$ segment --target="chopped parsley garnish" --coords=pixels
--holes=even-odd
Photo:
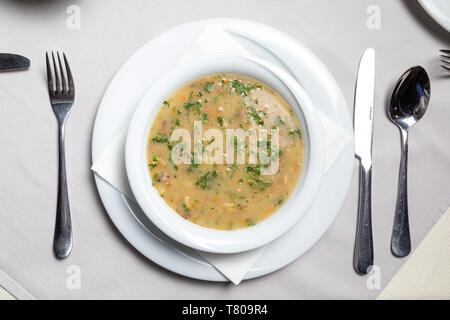
[[[207,81],[203,87],[204,91],[208,93],[210,93],[211,92],[214,85],[214,82]]]
[[[211,189],[212,186],[211,185],[213,181],[218,175],[216,170],[215,170],[207,172],[204,176],[203,174],[196,183],[196,184],[198,187],[204,190],[209,189]]]
[[[197,101],[198,102],[192,102],[190,101],[183,104],[184,107],[187,111],[189,115],[189,112],[194,109],[199,115],[201,112],[201,103]]]
[[[224,122],[223,118],[222,118],[220,115],[217,119],[220,126],[223,126]]]
[[[209,117],[207,113],[203,113],[200,118],[200,120],[201,120],[203,124],[207,124],[209,119]]]
[[[184,202],[182,202],[182,206],[185,212],[188,213],[190,212],[190,210]]]
[[[163,104],[167,106],[169,109],[170,107],[170,105],[168,101],[164,101]]]
[[[264,120],[261,118],[266,115],[265,114],[265,113],[261,111],[257,111],[254,107],[247,107],[247,113],[256,123],[260,125],[264,125]]]
[[[231,164],[229,168],[228,166],[228,171],[229,171],[231,175],[230,178],[232,178],[234,173],[237,169],[237,165],[235,164]]]
[[[156,167],[158,163],[158,159],[157,156],[153,156],[152,158],[152,162],[150,164],[149,162],[149,167],[154,168]]]
[[[153,175],[152,182],[152,186],[155,186],[157,181],[158,175],[158,173],[156,173]]]
[[[232,87],[235,91],[237,94],[241,94],[245,96],[246,96],[253,90],[257,88],[261,88],[261,85],[254,84],[256,85],[245,84],[241,81],[237,80],[233,80],[232,83]]]
[[[278,127],[281,125],[284,125],[285,123],[281,118],[280,116],[277,116],[274,121],[274,125]]]
[[[260,165],[248,165],[246,171],[247,171],[247,175],[246,175],[249,186],[254,189],[258,192],[266,190],[266,188],[272,185],[272,181],[264,180],[261,175],[261,170]]]
[[[198,164],[194,163],[193,157],[192,156],[192,161],[187,171],[190,172],[194,171],[192,170],[198,167]]]
[[[302,133],[300,129],[296,129],[298,130],[291,130],[289,133],[289,135],[293,136],[297,135],[301,140],[302,136]]]
[[[168,143],[169,141],[170,140],[166,137],[162,137],[159,136],[155,137],[152,139],[152,142],[161,143]]]
[[[255,222],[251,219],[247,219],[246,222],[248,226],[254,226],[255,224]]]

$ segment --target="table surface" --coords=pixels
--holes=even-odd
[[[0,143],[2,150],[0,161],[0,268],[37,298],[159,298],[226,299],[375,298],[405,261],[392,256],[389,247],[395,201],[400,153],[400,139],[398,130],[385,116],[386,105],[398,77],[410,66],[422,65],[428,70],[432,83],[431,105],[425,117],[410,131],[409,198],[412,239],[414,249],[450,204],[450,150],[448,146],[450,135],[449,77],[439,66],[439,48],[450,48],[450,36],[428,17],[415,1],[369,0],[237,0],[219,1],[183,0],[161,1],[133,0],[75,1],[80,10],[81,28],[73,30],[67,27],[68,9],[73,1],[31,0],[5,0],[0,3],[0,51],[24,54],[32,60],[32,68],[26,72],[0,74]],[[367,286],[367,277],[357,276],[351,267],[356,220],[358,178],[356,165],[349,193],[336,219],[328,231],[314,247],[298,260],[276,273],[235,286],[227,283],[212,283],[185,278],[166,271],[145,258],[129,245],[112,224],[99,199],[91,170],[91,135],[96,112],[103,93],[115,73],[132,53],[151,39],[171,27],[193,20],[223,17],[247,19],[267,24],[291,35],[308,47],[325,63],[337,80],[352,112],[354,89],[359,58],[366,47],[373,47],[377,52],[373,179],[373,227],[375,247],[375,262],[379,267],[380,286]],[[72,209],[74,234],[74,251],[68,259],[61,261],[54,260],[51,252],[57,187],[57,125],[49,104],[46,87],[44,54],[45,50],[64,50],[69,58],[77,89],[76,103],[67,125],[66,144],[69,191]],[[379,10],[381,20],[380,29],[370,30],[366,24],[371,12]],[[69,284],[74,264],[81,272],[81,286],[78,290]],[[15,101],[14,106],[6,105],[6,101]],[[87,236],[79,238],[80,230]]]

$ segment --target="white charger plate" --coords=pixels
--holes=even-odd
[[[229,19],[211,19],[192,22],[172,29],[153,39],[131,56],[115,76],[105,93],[97,113],[93,131],[92,150],[93,162],[107,148],[116,136],[128,123],[137,104],[148,88],[165,72],[173,65],[177,63],[206,25],[216,23],[229,33],[247,50],[252,54],[272,62],[288,71],[303,86],[317,108],[338,125],[352,134],[352,125],[347,106],[341,91],[331,74],[316,56],[290,36],[262,24],[243,20]],[[346,195],[352,177],[354,153],[353,144],[348,146],[324,176],[319,191],[311,206],[299,222],[285,234],[270,244],[257,262],[247,274],[245,279],[255,278],[272,272],[285,266],[298,258],[316,243],[329,227],[337,214]],[[163,267],[176,273],[193,278],[212,281],[229,281],[223,275],[191,249],[175,242],[153,226],[137,205],[129,201],[119,192],[99,177],[95,176],[98,191],[105,208],[116,227],[131,244],[146,257]]]
[[[450,32],[450,0],[418,0],[418,1],[428,14],[438,23],[445,29]]]

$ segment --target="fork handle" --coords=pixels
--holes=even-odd
[[[54,236],[53,247],[54,253],[57,258],[60,259],[66,258],[70,253],[72,248],[72,229],[68,194],[66,177],[65,154],[64,135],[65,121],[61,121],[59,125],[59,171],[58,190],[57,207]]]
[[[360,175],[359,198],[356,237],[355,242],[353,263],[355,271],[359,274],[367,274],[369,271],[369,267],[373,265],[374,256],[373,247],[372,227],[371,218],[371,191],[372,167],[366,168],[364,165],[360,164]]]

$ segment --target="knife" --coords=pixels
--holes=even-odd
[[[361,59],[358,72],[355,97],[354,114],[354,126],[355,154],[360,162],[360,173],[359,196],[358,213],[353,265],[356,272],[360,274],[367,274],[369,267],[373,265],[374,254],[373,251],[373,243],[371,219],[371,188],[372,166],[372,146],[373,124],[375,69],[375,49],[369,48],[364,53]]]
[[[27,58],[19,55],[6,53],[0,53],[0,72],[4,72],[20,70],[25,70],[29,68],[30,66],[30,60]]]

